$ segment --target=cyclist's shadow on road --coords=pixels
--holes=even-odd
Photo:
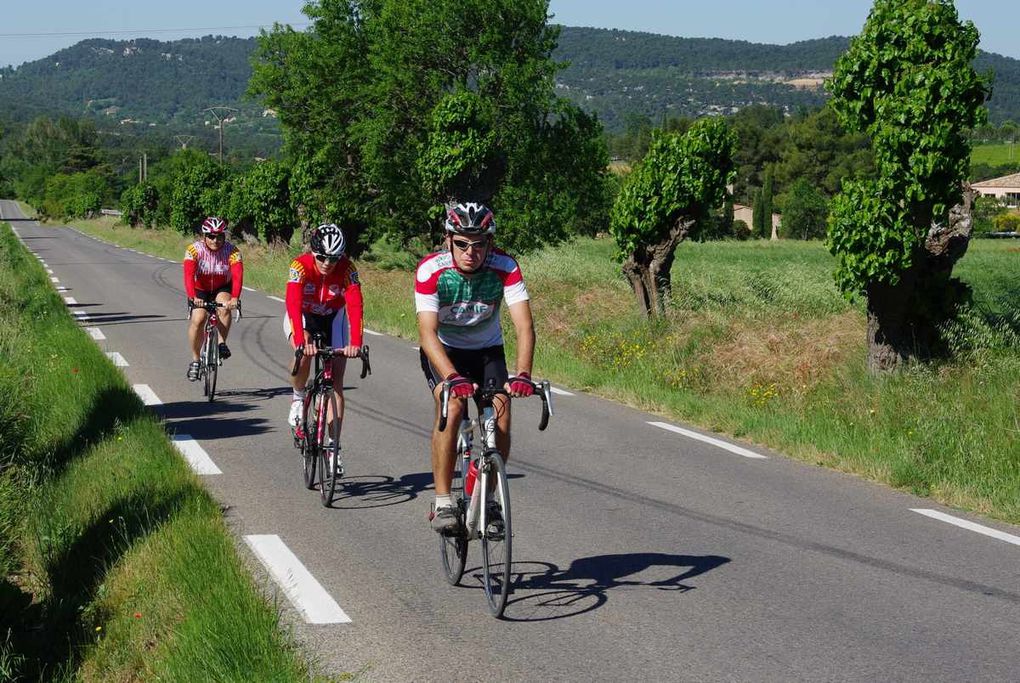
[[[597,609],[607,602],[609,590],[622,587],[646,587],[659,590],[683,593],[697,588],[687,582],[694,578],[730,562],[730,558],[714,555],[694,556],[650,552],[600,555],[573,560],[568,568],[562,569],[548,562],[513,562],[514,590],[503,618],[512,621],[544,621],[575,616]],[[638,575],[663,577],[643,581]],[[479,568],[464,574],[481,574]]]
[[[331,507],[341,509],[367,509],[390,506],[409,502],[417,498],[420,494],[433,490],[433,475],[431,471],[406,474],[398,478],[387,475],[357,474],[349,473],[357,465],[352,462],[348,467],[349,474],[340,480],[334,502]],[[514,473],[509,475],[509,479],[522,478],[523,474]]]

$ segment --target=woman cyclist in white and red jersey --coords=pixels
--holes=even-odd
[[[199,380],[201,335],[208,313],[205,309],[193,306],[202,302],[214,300],[223,304],[230,310],[236,309],[243,284],[243,265],[240,252],[234,245],[226,241],[227,222],[219,217],[207,217],[200,226],[202,238],[187,246],[183,263],[185,291],[191,308],[188,335],[192,353],[192,359],[186,376],[192,381]],[[231,315],[218,316],[220,342],[219,353],[220,359],[228,359],[231,354],[226,342],[231,327]]]
[[[286,290],[286,314],[284,320],[285,331],[294,349],[304,349],[304,356],[297,373],[292,379],[293,396],[288,421],[291,427],[295,427],[300,419],[305,386],[310,371],[311,359],[318,350],[310,338],[312,332],[324,334],[326,346],[342,350],[343,357],[334,358],[332,370],[340,420],[344,414],[343,381],[346,359],[357,357],[363,342],[363,302],[360,284],[355,266],[346,253],[346,241],[340,228],[333,224],[324,224],[317,227],[310,238],[310,251],[299,256],[291,262]]]

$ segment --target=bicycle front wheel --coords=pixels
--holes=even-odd
[[[325,410],[318,412],[319,419],[326,420],[332,415],[332,421],[325,424],[321,432],[323,442],[319,444],[320,488],[320,496],[323,506],[330,507],[334,499],[338,480],[344,472],[340,455],[340,437],[341,423],[335,393],[327,388],[322,398],[325,402]]]
[[[451,494],[462,521],[456,534],[448,535],[440,534],[439,539],[441,560],[446,580],[451,585],[458,585],[463,574],[466,562],[468,541],[463,530],[463,522],[465,502],[463,494],[463,481],[461,470],[465,465],[463,456],[458,453],[451,489]]]
[[[497,451],[490,451],[483,456],[483,475],[477,485],[482,485],[482,507],[481,512],[484,516],[484,524],[481,530],[482,555],[484,590],[491,613],[498,618],[502,616],[511,587],[512,534],[510,501],[506,467],[502,457]]]
[[[218,334],[215,328],[208,333],[206,340],[205,361],[205,394],[211,403],[214,399],[215,395],[219,362],[218,345]]]
[[[314,489],[318,457],[317,444],[317,413],[318,395],[311,391],[309,396],[304,403],[300,427],[302,431],[301,438],[301,450],[303,457],[303,480],[307,489]]]

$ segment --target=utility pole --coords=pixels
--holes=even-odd
[[[219,161],[222,166],[223,160],[223,124],[224,120],[230,112],[237,112],[237,109],[222,105],[218,105],[204,109],[217,119],[219,131]]]
[[[188,145],[194,137],[193,135],[174,135],[174,139],[181,145],[181,149],[187,149]]]

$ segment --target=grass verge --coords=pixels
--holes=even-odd
[[[586,239],[521,258],[539,330],[536,370],[554,381],[781,451],[807,461],[866,476],[950,504],[1020,524],[1020,296],[1016,276],[1020,253],[1015,244],[976,239],[954,272],[974,290],[974,308],[945,332],[956,353],[954,361],[910,368],[894,376],[874,377],[864,372],[865,317],[861,306],[848,303],[837,293],[832,280],[833,260],[820,243],[795,241],[682,243],[673,272],[674,291],[668,317],[651,325],[636,312],[631,292],[614,260],[612,241]],[[366,324],[372,328],[413,340],[416,336],[410,271],[415,258],[378,249],[359,262],[366,300]],[[74,223],[82,231],[122,244],[175,259],[182,257],[185,239],[169,231],[134,230],[107,220]],[[290,249],[245,249],[246,282],[282,297]]]
[[[308,681],[309,671],[280,627],[278,611],[266,602],[239,558],[217,506],[169,443],[160,421],[143,406],[121,375],[70,318],[43,271],[5,225],[0,225],[0,418],[0,680]]]

